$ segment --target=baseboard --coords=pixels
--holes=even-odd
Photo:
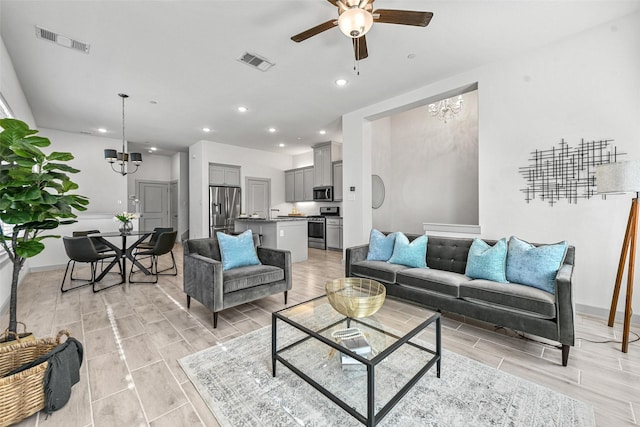
[[[41,272],[46,271],[63,269],[66,267],[66,263],[62,264],[56,265],[51,265],[36,267],[29,268],[28,273],[34,272]]]
[[[602,318],[608,320],[609,314],[609,309],[580,304],[575,304],[576,312],[579,314],[583,314],[597,317]],[[632,314],[631,323],[637,325],[635,326],[640,326],[640,315]],[[616,311],[616,322],[622,322],[624,318],[624,311]]]

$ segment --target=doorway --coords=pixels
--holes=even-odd
[[[157,227],[169,227],[169,183],[156,181],[136,181],[137,192],[140,200],[140,211],[139,228],[142,230],[152,230]]]

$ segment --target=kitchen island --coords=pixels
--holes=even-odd
[[[291,258],[292,262],[298,262],[307,260],[308,256],[308,227],[306,218],[291,217],[271,219],[273,220],[254,218],[237,218],[235,221],[235,227],[234,231],[239,233],[251,229],[253,233],[261,235],[261,245],[268,248],[282,249],[291,251]]]

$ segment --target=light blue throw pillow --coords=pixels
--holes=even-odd
[[[370,234],[369,249],[367,257],[367,260],[372,261],[388,261],[391,257],[393,253],[396,233],[391,233],[386,236],[381,232],[375,229],[372,229]]]
[[[250,229],[237,236],[234,236],[219,232],[216,233],[219,244],[223,267],[223,271],[239,267],[261,264],[257,256],[252,233]]]
[[[480,239],[475,238],[469,250],[465,273],[466,276],[476,279],[483,279],[505,283],[507,282],[506,275],[507,241],[505,237],[497,242],[492,246]]]
[[[554,244],[546,245],[542,245],[537,247],[516,237],[511,237],[509,241],[506,266],[506,277],[508,281],[525,285],[532,286],[550,293],[555,294],[555,279],[558,271],[564,260],[568,245],[566,241]]]
[[[398,232],[396,235],[392,257],[387,261],[390,263],[403,265],[415,268],[427,268],[426,262],[427,242],[427,236],[423,235],[417,238],[410,243],[407,237],[402,233]]]

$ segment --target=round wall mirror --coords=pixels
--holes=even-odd
[[[385,188],[384,183],[380,176],[374,174],[372,177],[372,208],[377,209],[381,207],[384,201],[385,197]]]

